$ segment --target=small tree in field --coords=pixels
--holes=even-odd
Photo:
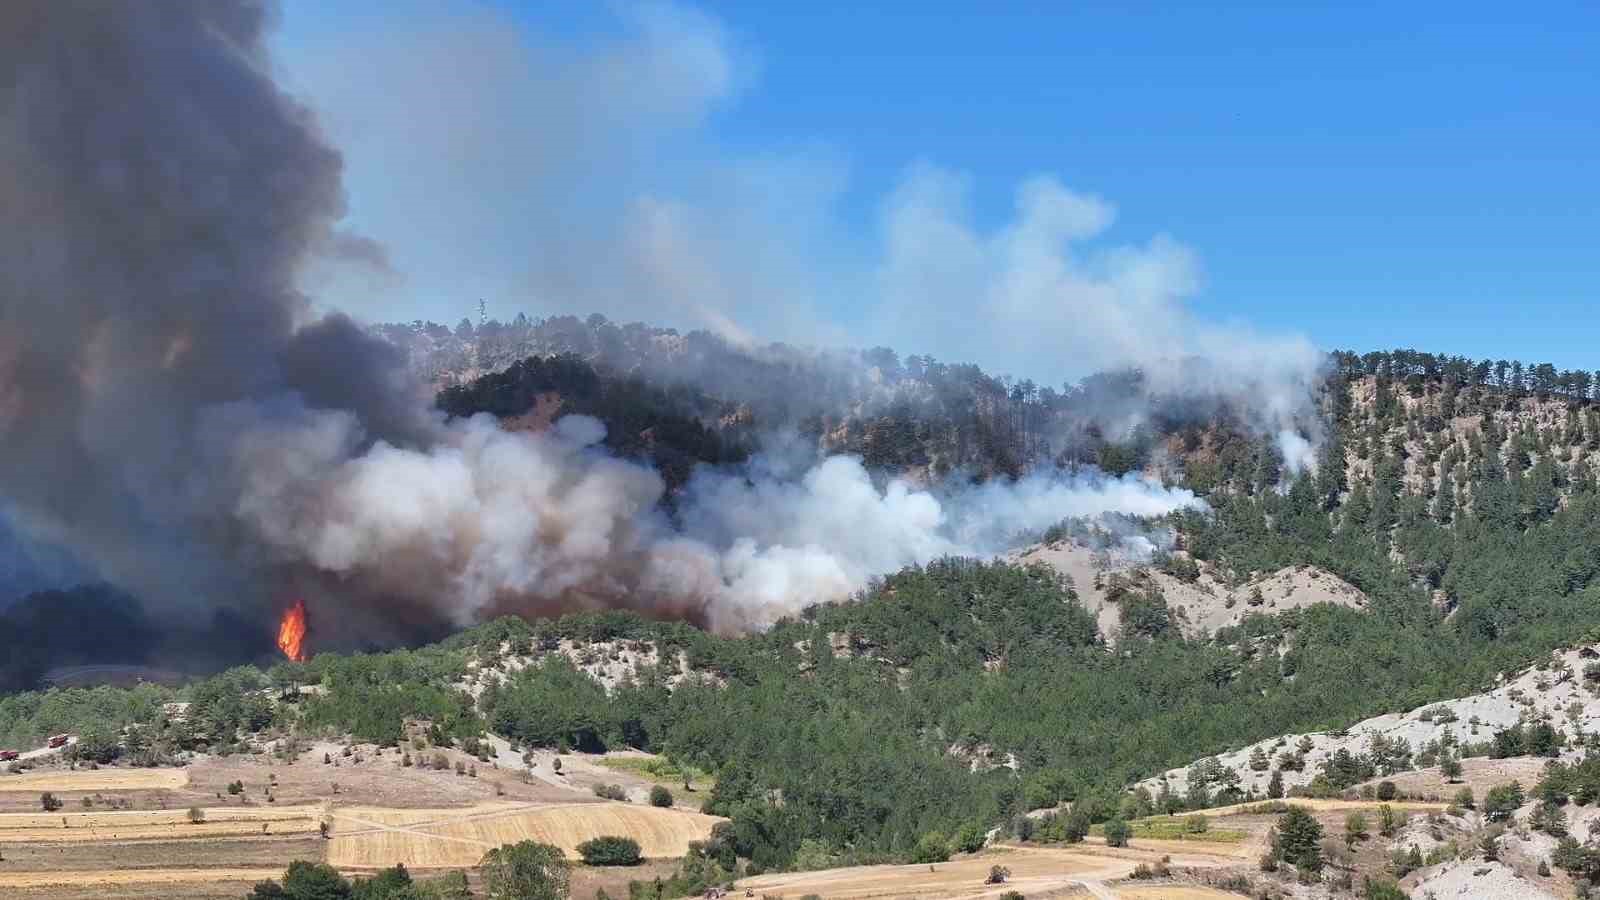
[[[188,821],[192,824],[202,824],[205,820],[205,815],[203,810],[197,806],[191,806],[187,812]]]
[[[650,791],[649,800],[650,805],[654,807],[668,808],[672,806],[674,802],[674,798],[669,789],[662,785],[654,785]]]
[[[1451,783],[1455,783],[1462,777],[1463,769],[1462,765],[1459,759],[1452,754],[1443,758],[1440,763],[1441,774]]]
[[[53,812],[62,808],[63,804],[52,792],[43,792],[40,797],[40,803],[43,810],[49,812]]]
[[[1127,846],[1131,831],[1130,826],[1124,821],[1120,819],[1111,819],[1106,822],[1103,827],[1106,844],[1111,847],[1123,847]]]

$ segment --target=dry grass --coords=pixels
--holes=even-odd
[[[676,793],[683,793],[683,770],[662,757],[634,752],[610,753],[595,760],[600,766],[615,771],[630,774],[651,783],[667,786]],[[715,779],[706,773],[690,767],[691,792],[710,791],[715,785]]]
[[[475,865],[489,848],[529,840],[552,844],[575,856],[576,845],[600,835],[621,835],[637,839],[646,858],[677,857],[686,853],[689,842],[706,839],[719,818],[675,810],[622,803],[539,805],[484,804],[470,809],[400,810],[370,808],[343,808],[332,811],[335,826],[327,861],[341,867],[387,867],[403,861],[410,868],[466,867]]]
[[[31,772],[0,777],[0,792],[80,791],[78,792],[171,789],[181,788],[188,783],[188,772],[183,769],[117,769],[103,768],[96,770],[52,770]]]
[[[134,870],[66,871],[0,871],[0,887],[71,887],[116,886],[123,884],[212,884],[218,882],[254,882],[282,876],[283,869],[279,868],[175,868]]]
[[[735,890],[748,889],[756,894],[795,897],[814,894],[834,900],[857,898],[968,898],[995,897],[1012,890],[1031,896],[1062,893],[1081,887],[1084,881],[1096,882],[1125,876],[1135,865],[1130,860],[1073,850],[1031,849],[1025,852],[991,851],[934,865],[879,865],[760,876],[739,881]],[[992,865],[1005,865],[1012,873],[1004,885],[987,885],[983,883]]]
[[[289,834],[317,831],[323,815],[321,806],[263,808],[211,808],[203,810],[205,820],[198,824],[190,823],[187,810],[117,811],[107,812],[0,814],[0,843],[13,844],[45,841],[58,842],[125,840],[165,840],[257,835],[264,833]]]
[[[1120,900],[1238,900],[1239,895],[1211,888],[1185,885],[1145,885],[1134,887],[1119,887],[1116,892]]]

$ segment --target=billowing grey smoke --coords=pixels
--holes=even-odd
[[[169,604],[205,604],[249,586],[265,592],[270,584],[254,575],[283,561],[262,557],[236,516],[237,489],[209,464],[199,429],[211,411],[225,404],[249,404],[265,417],[290,408],[360,403],[364,436],[413,442],[434,429],[414,400],[399,407],[394,354],[339,317],[306,326],[307,300],[294,288],[299,269],[322,253],[347,256],[350,239],[335,227],[343,212],[340,156],[319,138],[310,115],[273,84],[263,44],[269,11],[260,3],[232,0],[135,4],[40,1],[0,6],[0,343],[0,490],[29,532],[71,546],[104,575]]]
[[[653,471],[606,455],[598,422],[571,416],[543,434],[506,433],[487,417],[444,423],[390,349],[339,316],[314,319],[295,284],[307,265],[372,258],[371,246],[342,231],[341,162],[306,111],[274,85],[262,41],[268,17],[261,4],[236,0],[124,4],[42,0],[4,5],[0,18],[5,91],[0,97],[0,456],[0,492],[30,533],[67,544],[106,577],[168,610],[232,603],[269,615],[292,594],[314,593],[313,617],[328,631],[383,637],[382,629],[477,620],[494,612],[632,606],[734,628],[757,625],[808,602],[845,596],[878,574],[951,552],[991,552],[999,535],[1110,509],[1158,515],[1194,498],[1135,480],[1027,481],[936,496],[897,481],[879,490],[855,459],[831,458],[795,479],[702,471],[685,491],[676,525],[658,511],[664,485]]]

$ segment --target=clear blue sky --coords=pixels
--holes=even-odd
[[[1187,300],[1199,317],[1306,335],[1319,346],[1367,349],[1399,345],[1600,369],[1600,7],[1593,2],[1533,4],[1275,4],[881,3],[724,3],[701,9],[716,20],[739,63],[736,87],[694,127],[693,154],[711,145],[722,158],[821,147],[849,173],[829,214],[829,252],[849,258],[872,231],[882,203],[911,163],[928,159],[970,175],[974,215],[980,228],[1000,228],[1012,213],[1014,185],[1035,173],[1052,173],[1071,190],[1104,197],[1118,212],[1105,240],[1139,243],[1156,234],[1170,234],[1198,256],[1205,286]],[[532,44],[578,52],[614,37],[627,7],[531,2],[498,7]],[[305,46],[333,41],[387,13],[369,9],[331,18],[291,1],[282,38],[291,69]],[[351,206],[359,222],[369,187],[354,181]]]

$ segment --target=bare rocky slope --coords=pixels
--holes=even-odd
[[[1013,553],[1010,558],[1021,563],[1043,563],[1068,578],[1085,607],[1095,616],[1102,635],[1114,640],[1122,624],[1117,600],[1125,590],[1160,591],[1187,636],[1197,636],[1238,624],[1251,613],[1272,614],[1325,602],[1358,609],[1366,607],[1367,598],[1360,590],[1334,575],[1314,566],[1287,567],[1271,573],[1256,573],[1239,584],[1230,584],[1220,578],[1214,566],[1205,562],[1196,563],[1197,577],[1181,579],[1150,565],[1135,564],[1112,553],[1096,550],[1068,539],[1035,545]],[[1188,559],[1180,550],[1175,556]]]

